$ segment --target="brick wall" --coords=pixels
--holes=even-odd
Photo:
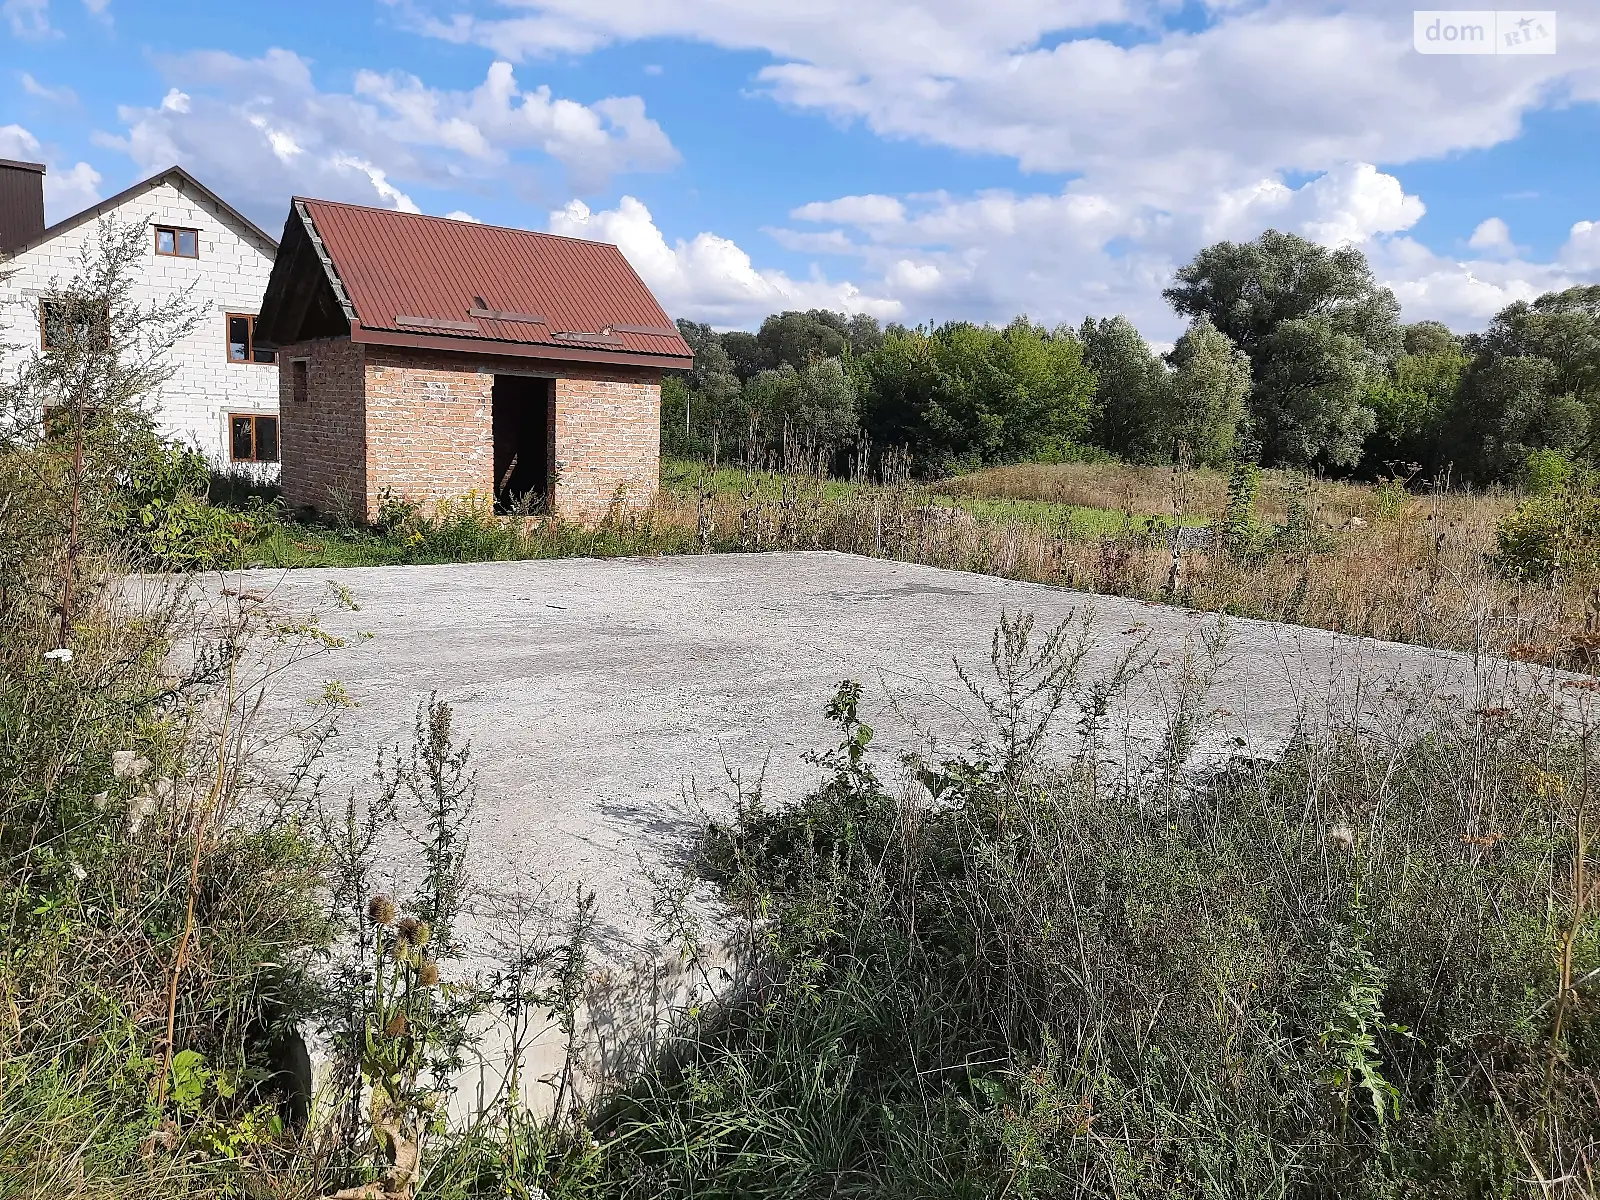
[[[368,348],[366,371],[368,460],[367,499],[369,517],[375,517],[380,493],[388,487],[394,494],[423,504],[475,492],[487,500],[493,496],[492,371],[479,371],[480,360],[473,356],[375,346]]]
[[[576,516],[596,515],[620,495],[629,507],[644,507],[653,499],[659,482],[660,422],[660,372],[654,370],[560,364],[556,387],[555,457],[561,471],[555,493],[557,509]]]
[[[339,337],[285,347],[279,350],[281,483],[284,500],[293,508],[310,507],[326,513],[339,512],[356,519],[370,519],[376,515],[367,498],[368,447],[365,406],[365,347]],[[304,400],[293,399],[294,360],[307,359],[308,394]]]
[[[492,415],[493,381],[497,372],[555,378],[554,458],[560,472],[554,499],[559,510],[578,518],[599,516],[620,492],[626,505],[642,508],[653,499],[659,480],[660,374],[658,370],[491,357],[350,343],[336,338],[282,350],[283,486],[287,503],[332,511],[347,497],[351,516],[374,521],[383,490],[424,505],[470,493],[491,497],[495,486]],[[310,400],[292,403],[292,359],[310,356]]]

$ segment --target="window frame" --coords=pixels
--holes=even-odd
[[[227,444],[229,463],[276,465],[281,462],[281,421],[277,412],[255,411],[228,411],[227,416]],[[234,425],[235,421],[250,421],[251,456],[242,458],[235,454]],[[260,420],[271,420],[274,425],[274,442],[275,456],[269,459],[259,458],[260,436],[258,428]]]
[[[156,256],[195,260],[200,259],[199,244],[199,229],[195,228],[173,225],[157,224],[153,226],[155,252]],[[180,241],[179,235],[183,233],[193,234],[195,241],[195,253],[191,255],[182,254],[179,249]],[[170,252],[161,250],[161,236],[163,232],[171,233],[174,249]]]
[[[310,398],[310,377],[309,373],[310,359],[305,357],[289,359],[290,373],[290,403],[300,404],[307,403]]]
[[[226,361],[231,365],[259,366],[264,365],[276,365],[276,351],[257,351],[255,343],[255,324],[259,314],[236,312],[225,312],[224,317],[224,349]],[[231,322],[236,319],[247,321],[247,338],[244,358],[235,358],[232,354]],[[262,353],[269,357],[261,358]]]
[[[46,309],[53,304],[69,304],[68,298],[60,295],[41,295],[38,301],[39,345],[41,350],[47,352],[65,348],[60,346],[52,346],[48,341],[49,320]],[[103,316],[105,327],[106,344],[110,345],[109,306],[106,306]],[[85,322],[85,329],[92,331],[93,323]]]

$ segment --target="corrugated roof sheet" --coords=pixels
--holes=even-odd
[[[603,348],[651,355],[685,357],[693,353],[645,284],[614,245],[502,227],[301,198],[354,306],[361,328],[527,344]]]

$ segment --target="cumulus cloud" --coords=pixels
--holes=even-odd
[[[1364,162],[1337,166],[1294,187],[1275,176],[1179,206],[1142,205],[1078,179],[1057,194],[1020,195],[998,189],[973,196],[852,197],[800,206],[791,215],[812,225],[831,224],[834,228],[772,231],[790,249],[855,258],[852,273],[863,290],[898,300],[913,320],[964,317],[1002,321],[1021,311],[1050,324],[1121,312],[1157,341],[1177,337],[1182,324],[1159,296],[1175,270],[1203,246],[1220,239],[1249,240],[1269,227],[1294,232],[1326,246],[1355,246],[1367,253],[1381,281],[1395,288],[1409,319],[1440,318],[1461,329],[1480,328],[1503,304],[1600,275],[1600,224],[1579,222],[1554,263],[1526,262],[1505,229],[1492,226],[1473,242],[1474,257],[1463,261],[1436,254],[1406,234],[1427,211],[1420,197],[1405,192],[1398,179]]]
[[[54,223],[97,202],[101,197],[101,175],[89,163],[80,161],[70,166],[61,163],[48,153],[35,135],[19,124],[0,126],[0,158],[34,162],[43,161],[47,168],[43,183],[47,223]]]
[[[479,86],[461,92],[430,87],[412,74],[360,70],[349,93],[322,91],[314,82],[308,61],[288,50],[272,49],[254,60],[211,50],[164,62],[171,86],[158,105],[120,109],[124,133],[100,136],[100,143],[128,154],[147,173],[181,162],[252,215],[269,224],[281,220],[284,197],[295,191],[414,210],[413,187],[487,191],[505,181],[526,191],[555,186],[541,177],[554,163],[569,190],[591,195],[619,172],[667,169],[678,161],[676,149],[637,97],[610,97],[589,105],[554,96],[546,86],[523,90],[510,63],[494,63]]]
[[[819,275],[799,281],[780,271],[756,269],[749,255],[731,240],[706,232],[669,244],[643,202],[625,195],[615,209],[594,212],[579,199],[550,214],[549,232],[615,243],[672,315],[727,325],[744,324],[779,309],[817,307],[847,312],[865,312],[888,320],[900,315],[902,305],[894,298],[866,292],[850,283],[831,282]]]
[[[1519,59],[1515,70],[1486,69],[1481,59],[1419,56],[1412,50],[1410,13],[1380,0],[1346,0],[1336,12],[1317,0],[1266,0],[1207,4],[1201,27],[1169,0],[915,0],[863,5],[857,0],[679,0],[621,0],[598,6],[587,0],[449,0],[449,18],[431,15],[446,0],[391,0],[434,35],[489,46],[507,57],[581,53],[615,42],[674,36],[771,56],[755,82],[782,103],[862,123],[879,134],[1013,158],[1027,170],[1079,172],[1158,202],[1202,188],[1234,188],[1281,171],[1319,172],[1348,161],[1395,162],[1492,145],[1516,134],[1523,115],[1563,89],[1575,97],[1600,96],[1600,31],[1589,12],[1562,12],[1562,54]]]
[[[1461,261],[1434,253],[1410,236],[1426,206],[1374,163],[1401,163],[1495,145],[1518,135],[1525,115],[1554,101],[1600,99],[1600,21],[1589,11],[1562,12],[1562,54],[1501,62],[1414,54],[1409,13],[1384,0],[1209,0],[1198,8],[1168,0],[908,0],[871,4],[850,0],[610,0],[388,0],[419,29],[451,41],[489,46],[507,60],[585,53],[613,43],[673,37],[768,56],[752,84],[783,105],[893,137],[1014,160],[1022,169],[1074,176],[1060,191],[822,197],[789,212],[794,227],[767,230],[788,251],[846,263],[862,294],[899,301],[910,316],[1004,319],[1022,309],[1049,321],[1124,311],[1156,338],[1176,336],[1177,322],[1158,296],[1174,269],[1210,240],[1252,238],[1267,227],[1292,230],[1328,246],[1362,246],[1415,314],[1480,325],[1497,302],[1596,271],[1600,234],[1577,228],[1554,263],[1530,263],[1498,226],[1481,226]],[[675,256],[714,240],[742,267],[725,278],[762,278],[744,251],[705,234],[675,250],[657,235],[687,299],[698,276]]]
[[[1517,249],[1512,240],[1509,227],[1505,221],[1498,217],[1490,217],[1479,223],[1468,240],[1468,247],[1491,256],[1507,256],[1515,253]]]
[[[1569,269],[1600,274],[1600,221],[1584,220],[1576,223],[1571,227],[1568,238],[1559,255],[1559,261]]]

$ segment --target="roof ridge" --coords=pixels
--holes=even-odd
[[[164,182],[175,175],[197,188],[227,215],[240,224],[254,236],[264,240],[275,258],[280,243],[180,164],[175,164],[135,182],[128,187],[50,225],[33,238],[8,253],[13,258],[27,252],[88,221],[104,215],[135,196]]]
[[[295,195],[292,201],[370,212],[390,216],[410,218],[480,229],[501,231],[543,239],[574,243],[590,246],[603,246],[620,253],[620,248],[614,243],[598,239],[583,238],[473,220],[465,220],[421,212],[410,212],[400,209]]]

